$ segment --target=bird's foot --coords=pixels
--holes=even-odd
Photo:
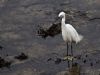
[[[76,57],[72,56],[68,55],[70,56],[66,56],[62,59],[65,61],[68,60],[72,61],[77,58],[74,58]]]

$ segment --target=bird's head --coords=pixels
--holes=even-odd
[[[65,12],[60,12],[58,16],[58,17],[62,18],[65,17]]]

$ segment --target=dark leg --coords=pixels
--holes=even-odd
[[[73,58],[73,45],[72,47],[73,43],[71,43],[71,54]],[[73,60],[72,58],[72,62],[71,67],[73,64]]]
[[[73,47],[72,46],[73,44],[71,42],[71,54],[73,57]]]
[[[67,45],[67,57],[68,55],[68,48],[69,50],[68,46],[68,42]]]
[[[68,68],[70,68],[70,63],[68,59]]]
[[[67,57],[68,55],[68,51],[69,47],[68,46],[68,42],[67,45]],[[69,60],[68,59],[68,69],[70,66]]]

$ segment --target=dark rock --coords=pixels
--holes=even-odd
[[[73,62],[72,67],[77,66],[78,66],[78,63],[74,63]]]
[[[48,58],[47,61],[51,61],[52,59],[53,58]]]
[[[96,61],[96,64],[100,63],[98,62],[100,61]]]
[[[25,60],[29,57],[23,53],[22,53],[19,55],[14,57],[15,59],[19,59],[20,61]]]
[[[85,55],[85,57],[88,57],[88,55]]]
[[[79,55],[74,58],[81,59],[81,55]]]
[[[86,63],[86,59],[84,59],[83,62]]]
[[[1,51],[3,48],[3,46],[0,46]]]
[[[5,67],[10,68],[10,66],[12,63],[12,61],[7,61],[4,59],[0,57],[0,68],[1,68]]]
[[[56,23],[58,24],[53,24],[50,28],[46,29],[43,29],[41,26],[38,31],[39,36],[43,36],[41,37],[44,38],[49,37],[47,36],[53,37],[61,32],[61,28],[60,23]]]
[[[60,64],[62,60],[59,58],[58,57],[55,61],[55,64]]]
[[[90,66],[93,66],[93,63],[91,61]]]

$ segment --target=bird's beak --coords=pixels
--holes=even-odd
[[[57,16],[60,17],[60,15]]]
[[[60,16],[59,19],[61,21],[63,16]]]
[[[57,16],[62,19],[64,17],[61,15]]]

